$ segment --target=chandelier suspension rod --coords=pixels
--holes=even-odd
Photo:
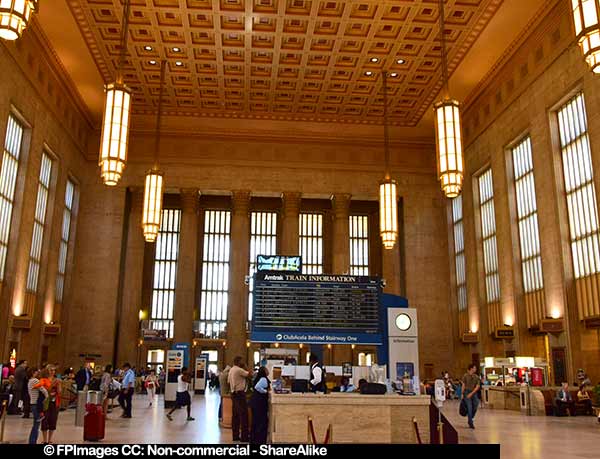
[[[160,130],[162,116],[163,94],[165,78],[166,68],[166,60],[161,60],[161,72],[160,81],[159,98],[158,109],[156,121],[156,132],[155,141],[154,158],[154,162],[153,169],[158,171],[158,161],[160,148],[161,132],[161,128]]]
[[[445,17],[444,4],[445,0],[439,0],[439,12],[440,34],[441,51],[442,63],[443,87],[443,97],[446,101],[450,98],[449,85],[449,80],[448,69],[446,44],[445,33]]]
[[[125,0],[124,4],[123,21],[123,25],[120,46],[120,52],[117,71],[117,83],[122,84],[124,83],[123,70],[125,66],[127,42],[128,40],[129,20],[130,12],[130,0]]]
[[[383,110],[384,116],[384,142],[385,164],[385,178],[387,181],[390,177],[389,162],[390,164],[389,140],[388,117],[387,77],[387,72],[383,71],[382,75],[383,85],[383,98],[384,106]]]

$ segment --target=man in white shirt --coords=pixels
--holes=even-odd
[[[252,374],[251,370],[247,370],[242,358],[239,356],[235,357],[233,367],[229,370],[228,381],[231,390],[232,406],[232,437],[234,442],[239,441],[245,444],[249,442],[248,414],[246,394],[247,380]]]
[[[325,381],[323,368],[319,361],[319,360],[315,353],[311,353],[310,358],[311,377],[310,384],[311,391],[316,393],[317,392],[325,393],[326,391]]]
[[[188,371],[188,367],[183,367],[181,373],[177,378],[178,384],[176,395],[176,405],[172,408],[170,412],[166,414],[167,418],[172,421],[172,413],[176,410],[186,405],[187,411],[187,421],[192,421],[196,420],[191,416],[191,399],[189,391],[190,389],[191,376]]]

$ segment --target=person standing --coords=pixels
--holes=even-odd
[[[232,366],[227,365],[223,371],[219,375],[220,404],[219,407],[219,421],[223,421],[223,399],[226,397],[230,397],[231,391],[228,381],[229,372]]]
[[[254,390],[251,397],[250,404],[252,411],[252,422],[250,440],[251,444],[266,444],[268,432],[268,394],[270,386],[270,382],[268,378],[269,372],[266,367],[260,367],[254,380],[253,385]]]
[[[41,424],[41,428],[44,440],[44,444],[52,444],[52,438],[57,428],[57,424],[60,405],[60,397],[62,390],[62,384],[60,379],[56,378],[56,368],[49,364],[40,374],[41,378],[39,384],[33,387],[44,387],[47,391],[49,395],[48,407],[44,413],[44,417]]]
[[[246,396],[246,390],[247,378],[252,375],[251,371],[247,370],[243,361],[242,357],[238,356],[234,360],[234,366],[230,369],[228,377],[228,382],[231,389],[231,395],[233,407],[232,420],[232,429],[233,441],[240,441],[247,444],[249,440],[248,417],[248,412]]]
[[[324,393],[326,392],[325,380],[324,375],[324,369],[315,353],[311,353],[310,358],[311,377],[310,382],[310,387],[312,392],[317,393],[317,392]]]
[[[23,392],[26,388],[25,383],[27,368],[27,361],[23,360],[19,362],[16,368],[14,377],[15,381],[14,390],[13,403],[12,401],[13,409],[9,412],[16,414],[20,414],[22,413],[20,405],[23,400]]]
[[[192,421],[196,420],[191,416],[191,399],[189,391],[190,391],[191,376],[189,372],[187,367],[183,367],[181,373],[176,380],[178,385],[176,395],[176,403],[174,407],[166,414],[167,418],[171,421],[173,420],[172,413],[176,410],[184,406],[186,407],[187,411],[187,417],[186,421]]]
[[[25,370],[25,375],[21,392],[23,403],[23,414],[22,418],[27,419],[30,417],[31,410],[31,406],[29,392],[29,384],[30,369],[26,365]]]
[[[75,380],[77,385],[77,390],[82,391],[86,389],[89,385],[92,377],[92,373],[90,367],[90,363],[86,362],[84,366],[82,366],[75,376]]]
[[[49,395],[45,387],[37,387],[40,382],[38,378],[40,373],[39,370],[29,369],[29,375],[28,390],[30,399],[31,409],[33,416],[33,423],[28,442],[30,444],[37,444],[42,414],[40,395],[41,393],[45,400]]]
[[[477,395],[480,388],[480,379],[476,372],[476,365],[471,363],[462,379],[462,395],[467,407],[468,425],[471,429],[475,429],[473,422],[479,403],[479,399]]]
[[[132,418],[132,399],[135,387],[135,374],[131,367],[130,363],[125,363],[122,369],[124,373],[123,379],[122,381],[121,392],[119,396],[119,403],[123,411],[122,418]]]
[[[105,366],[102,376],[100,384],[100,390],[103,395],[103,411],[106,415],[108,412],[108,405],[110,397],[109,398],[112,384],[112,365],[109,364]]]
[[[154,398],[156,394],[158,387],[159,383],[156,374],[155,370],[150,370],[149,374],[145,378],[144,384],[145,386],[149,403],[149,406],[152,406]]]

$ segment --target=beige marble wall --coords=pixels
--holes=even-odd
[[[576,369],[583,366],[595,382],[600,376],[600,342],[598,330],[587,330],[577,317],[577,306],[573,291],[572,269],[560,153],[558,145],[555,108],[576,91],[583,90],[585,97],[593,162],[596,170],[600,161],[600,80],[590,72],[573,40],[573,32],[567,2],[563,2],[541,19],[531,32],[506,60],[476,98],[469,101],[464,117],[466,140],[465,230],[470,321],[478,325],[481,336],[480,345],[473,347],[482,355],[497,355],[513,349],[518,355],[546,356],[544,337],[536,336],[527,330],[523,298],[518,236],[514,206],[513,175],[509,160],[511,144],[526,135],[531,136],[545,292],[545,298],[548,314],[554,309],[562,311],[566,321],[567,332],[559,335],[549,335],[549,346],[567,346],[568,360],[567,378],[575,378]],[[476,200],[475,186],[477,173],[490,164],[493,170],[498,251],[500,258],[502,305],[505,318],[514,313],[517,337],[511,342],[499,342],[490,338],[486,317],[481,244],[479,236],[479,213],[473,205]],[[600,183],[600,174],[595,173],[596,189]]]
[[[53,58],[33,34],[28,34],[16,43],[0,41],[0,67],[4,70],[0,83],[0,142],[4,145],[6,130],[6,122],[10,112],[24,124],[25,130],[19,165],[5,278],[0,287],[0,348],[3,362],[7,360],[12,343],[19,350],[17,358],[25,358],[34,364],[41,363],[42,346],[47,346],[49,359],[58,355],[54,350],[62,348],[61,338],[43,336],[43,323],[54,320],[56,272],[66,181],[69,176],[77,182],[83,176],[86,165],[83,154],[85,150],[90,127],[84,115],[78,108],[77,97],[69,92]],[[53,169],[44,232],[41,266],[36,293],[33,297],[33,327],[29,330],[18,331],[8,327],[9,317],[13,312],[22,310],[25,292],[41,158],[45,149],[53,159]],[[68,304],[68,295],[64,298]]]

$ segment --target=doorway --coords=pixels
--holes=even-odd
[[[164,371],[165,357],[165,351],[162,349],[156,349],[152,350],[149,350],[147,354],[146,364],[146,368],[148,368],[155,371],[158,377]]]
[[[208,355],[208,373],[217,374],[218,374],[219,351],[215,350],[202,350],[201,354],[205,354]]]

